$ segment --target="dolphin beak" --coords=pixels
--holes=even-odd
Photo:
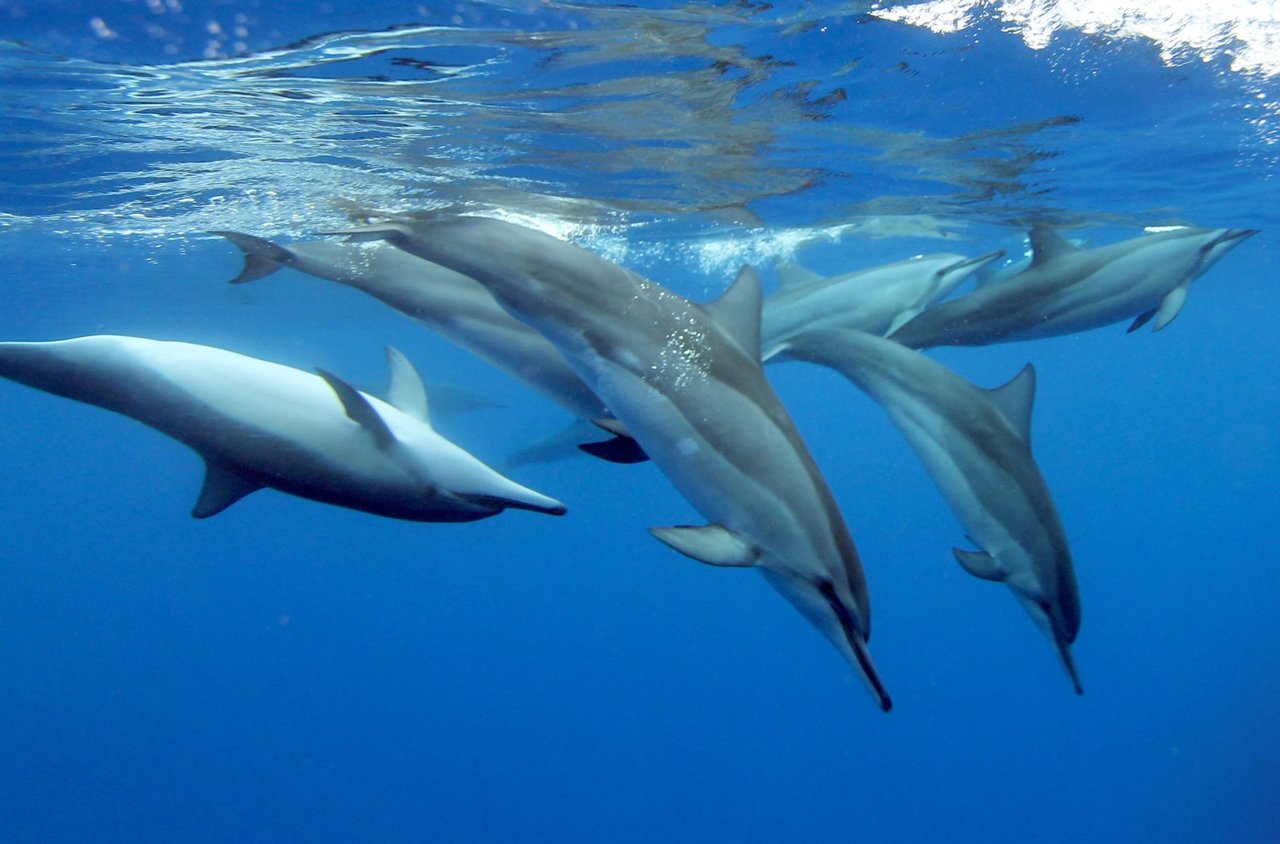
[[[952,265],[946,270],[947,274],[956,273],[961,273],[966,274],[974,272],[991,263],[1005,256],[1006,251],[1002,249],[974,258],[964,260]]]
[[[863,678],[882,711],[889,712],[892,708],[892,702],[883,683],[879,677],[868,650],[866,637],[861,633],[854,621],[853,615],[845,605],[829,583],[823,583],[819,590],[828,603],[835,616],[838,620],[853,659],[851,660]]]
[[[1078,675],[1070,649],[1071,643],[1060,637],[1055,637],[1055,644],[1063,665],[1072,683],[1075,694],[1079,695],[1083,695],[1083,688]]]

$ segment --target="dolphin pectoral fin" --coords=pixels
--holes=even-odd
[[[920,313],[922,309],[913,307],[903,310],[893,319],[888,328],[882,336],[887,337],[891,335],[908,322]]]
[[[347,416],[372,434],[380,448],[388,448],[396,442],[396,438],[382,418],[364,396],[349,384],[326,370],[318,368],[317,373],[327,382],[337,395],[343,406]]]
[[[1153,308],[1137,316],[1126,330],[1126,333],[1132,333],[1146,324],[1157,314],[1158,308]]]
[[[1179,313],[1184,305],[1188,295],[1190,283],[1192,279],[1189,277],[1173,289],[1163,298],[1157,310],[1153,327],[1153,331],[1159,331],[1173,321]]]
[[[984,551],[973,551],[957,548],[952,548],[953,554],[962,567],[970,574],[981,579],[998,582],[1005,580],[1005,575],[991,555]]]
[[[387,395],[388,403],[409,415],[430,426],[427,394],[419,373],[410,361],[398,349],[387,345],[386,352],[390,369],[390,383]]]
[[[649,531],[655,537],[677,551],[691,558],[711,565],[723,567],[749,567],[755,565],[759,557],[758,551],[734,532],[717,523],[703,526],[650,527]]]
[[[613,463],[625,465],[640,463],[648,461],[649,457],[635,440],[626,435],[617,435],[605,441],[581,443],[577,445],[578,449],[594,457]]]
[[[702,306],[715,322],[743,348],[749,355],[758,360],[761,349],[762,288],[758,272],[749,265],[742,268],[733,284],[717,299]]]
[[[293,254],[286,249],[268,240],[238,232],[222,230],[213,230],[208,233],[226,238],[240,248],[244,254],[244,266],[240,274],[229,282],[233,284],[240,284],[256,280],[272,274],[283,266],[290,265],[294,259]]]
[[[262,483],[216,461],[206,458],[206,474],[200,494],[192,512],[193,518],[204,519],[218,514],[242,498],[264,487]]]
[[[1031,443],[1031,419],[1036,387],[1036,377],[1033,365],[1028,362],[1021,371],[1005,384],[986,391],[988,397],[1016,433],[1029,448]]]

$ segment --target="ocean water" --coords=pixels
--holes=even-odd
[[[824,274],[867,267],[924,252],[1018,250],[1036,222],[1101,245],[1177,223],[1261,229],[1195,283],[1180,318],[1160,333],[1109,328],[1048,340],[930,353],[975,382],[992,387],[1032,360],[1039,373],[1033,445],[1068,532],[1081,591],[1084,624],[1074,650],[1086,693],[1075,697],[1052,651],[1004,589],[970,578],[950,557],[965,535],[883,412],[837,374],[794,363],[767,370],[833,487],[864,559],[876,619],[871,649],[896,706],[883,715],[833,649],[755,573],[700,566],[650,539],[645,527],[700,521],[652,465],[614,466],[582,457],[510,467],[511,476],[569,504],[565,518],[513,511],[469,525],[404,523],[262,491],[208,521],[189,518],[203,468],[192,451],[135,421],[8,382],[0,383],[3,561],[0,570],[0,841],[678,841],[1267,842],[1280,840],[1280,623],[1276,622],[1280,361],[1280,4],[1135,2],[717,3],[263,3],[240,0],[0,1],[0,340],[45,340],[108,332],[205,343],[342,376],[373,392],[385,386],[384,344],[400,347],[429,379],[483,396],[479,409],[439,415],[440,430],[494,466],[570,421],[562,410],[366,296],[289,270],[234,288],[238,251],[208,230],[231,229],[288,241],[349,225],[353,213],[441,208],[505,216],[571,239],[699,301],[714,297],[747,261],[773,281],[773,260],[791,254]]]

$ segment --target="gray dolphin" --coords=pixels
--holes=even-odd
[[[589,420],[609,419],[610,413],[547,340],[503,310],[484,287],[471,278],[382,243],[354,244],[317,241],[281,245],[255,236],[229,231],[213,231],[241,248],[245,257],[244,269],[231,283],[244,283],[267,276],[284,266],[363,291],[438,333],[455,344],[528,385],[577,416]],[[585,451],[614,462],[636,462],[645,459],[625,432],[612,431],[615,439],[583,446]]]
[[[759,357],[761,292],[758,274],[748,269],[718,301],[701,306],[590,252],[532,229],[495,219],[459,216],[433,219],[401,219],[348,232],[357,237],[383,238],[423,258],[470,276],[486,286],[502,306],[546,336],[619,419],[678,490],[711,524],[650,529],[656,537],[686,556],[717,566],[754,566],[823,633],[858,671],[885,712],[892,706],[866,649],[871,619],[865,579],[854,543],[829,489],[790,418],[766,380]]]
[[[1154,330],[1160,330],[1174,319],[1184,305],[1191,282],[1255,230],[1182,228],[1163,231],[1094,249],[1076,248],[1049,229],[1036,228],[1029,235],[1034,256],[1025,271],[928,309],[891,334],[890,338],[915,349],[944,345],[977,345],[1050,337],[1091,329],[1131,319],[1130,332],[1154,319]]]
[[[892,332],[936,301],[947,296],[970,275],[1003,255],[1002,251],[971,259],[956,254],[944,253],[918,256],[889,264],[828,277],[821,276],[802,267],[793,260],[783,261],[777,268],[779,288],[764,301],[762,319],[762,357],[767,362],[784,342],[797,333],[818,328],[844,327],[881,335]]]
[[[978,551],[952,549],[956,558],[967,571],[982,579],[1003,582],[1056,649],[1078,695],[1082,690],[1070,651],[1080,626],[1080,603],[1070,551],[1056,507],[1030,449],[1030,420],[1036,377],[1030,363],[1006,385],[989,391],[978,387],[923,355],[889,340],[846,329],[826,329],[799,334],[779,353],[779,360],[799,359],[826,365],[841,372],[882,406],[914,450]]]
[[[400,353],[388,347],[392,376],[388,402],[360,392],[329,372],[311,373],[208,346],[124,336],[101,335],[46,342],[0,342],[0,376],[52,393],[105,408],[141,421],[193,448],[206,462],[206,478],[192,516],[211,517],[255,490],[269,487],[301,497],[390,517],[418,521],[462,522],[482,519],[512,507],[561,516],[564,504],[509,480],[435,432],[428,422],[426,396],[416,371]]]

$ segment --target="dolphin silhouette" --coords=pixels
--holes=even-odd
[[[719,300],[702,306],[588,251],[532,229],[496,219],[466,216],[394,220],[345,232],[359,238],[382,238],[423,258],[472,277],[485,286],[504,308],[548,338],[611,410],[683,496],[711,523],[706,525],[651,528],[653,535],[679,552],[715,566],[756,566],[837,648],[862,677],[883,711],[892,705],[866,650],[870,626],[869,600],[859,556],[832,494],[788,415],[765,378],[759,356],[761,292],[758,274],[748,268]]]
[[[199,519],[215,515],[251,492],[268,487],[305,498],[390,517],[415,521],[462,522],[482,519],[512,507],[560,516],[566,509],[562,503],[509,480],[434,431],[428,421],[426,395],[416,371],[398,351],[388,347],[392,381],[387,402],[358,391],[330,372],[314,374],[213,347],[135,337],[102,335],[47,342],[0,342],[0,375],[47,392],[106,408],[142,422],[193,448],[206,462],[206,478],[192,515]]]
[[[1080,603],[1070,551],[1057,510],[1030,448],[1030,420],[1036,377],[1030,363],[1006,385],[992,390],[979,388],[935,361],[892,341],[849,329],[824,329],[796,335],[779,353],[778,360],[806,360],[836,369],[880,404],[910,444],[972,542],[983,550],[952,549],[956,558],[968,572],[980,578],[1004,583],[1054,646],[1077,694],[1083,692],[1070,650],[1080,628]]]
[[[1075,247],[1046,227],[1031,230],[1032,261],[1025,271],[928,309],[889,335],[892,339],[915,349],[945,345],[977,345],[1050,337],[1091,329],[1131,319],[1130,332],[1154,319],[1154,331],[1166,326],[1180,313],[1192,281],[1256,230],[1181,228],[1158,232],[1092,250]]]
[[[547,340],[503,310],[483,286],[466,276],[382,243],[355,244],[315,241],[281,245],[265,239],[233,231],[214,231],[243,250],[245,266],[232,283],[244,283],[268,276],[283,266],[365,292],[545,395],[571,413],[586,420],[609,419],[610,413]],[[614,439],[585,445],[582,449],[611,462],[630,463],[645,459],[625,432],[614,430]]]
[[[944,253],[919,256],[885,265],[828,277],[821,276],[802,267],[791,259],[778,265],[779,288],[765,299],[762,318],[762,358],[767,362],[785,341],[798,333],[818,328],[839,327],[855,329],[878,335],[890,333],[917,315],[932,303],[947,296],[970,275],[1003,255],[1002,251],[971,259],[956,254]]]

